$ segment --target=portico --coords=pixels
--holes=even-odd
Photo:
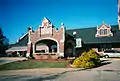
[[[28,43],[28,45],[27,54],[29,58],[30,54],[30,53],[34,54],[32,55],[36,57],[42,55],[40,54],[44,55],[46,54],[49,55],[47,54],[56,55],[58,57],[64,57],[64,47],[65,35],[64,30],[65,32],[64,24],[61,25],[60,30],[58,30],[55,28],[54,27],[51,23],[47,18],[44,18],[42,22],[42,25],[38,27],[39,28],[35,31],[34,32],[30,26],[28,29],[28,40],[29,38]]]

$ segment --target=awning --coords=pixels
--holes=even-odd
[[[44,45],[40,45],[42,46],[36,46],[36,50],[49,50],[48,46]]]
[[[12,47],[7,50],[6,51],[6,52],[10,52],[19,51],[27,51],[27,46],[22,46],[20,47]]]

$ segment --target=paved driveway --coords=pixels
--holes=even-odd
[[[97,68],[91,69],[86,69],[88,70],[77,68],[47,68],[35,69],[31,69],[17,70],[1,71],[0,72],[0,81],[120,81],[120,60],[113,59],[105,60],[107,59],[102,59],[104,64],[103,65],[103,66]]]

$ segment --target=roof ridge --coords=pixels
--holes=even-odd
[[[92,27],[94,26],[90,27],[84,28],[76,28],[72,29],[74,28],[68,29],[66,30],[75,30],[82,29],[86,29],[97,28],[97,26]],[[119,26],[117,25],[111,25],[111,27],[115,26]]]

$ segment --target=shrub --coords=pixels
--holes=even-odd
[[[81,56],[80,56],[74,60],[73,65],[77,68],[92,68],[100,65],[101,62],[99,56],[94,50],[90,50],[89,52],[83,52]]]

